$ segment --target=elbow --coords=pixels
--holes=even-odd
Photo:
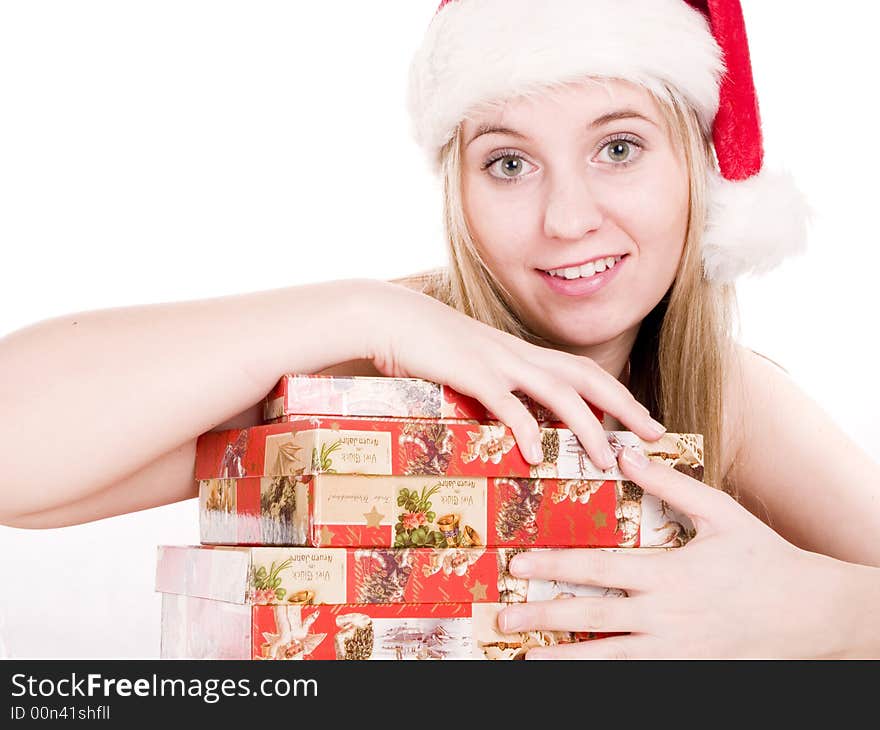
[[[68,513],[63,510],[48,510],[44,512],[37,512],[21,515],[0,515],[0,526],[23,530],[49,530],[74,526],[95,520],[94,518],[84,519],[78,519],[76,515]]]
[[[70,502],[60,502],[61,496],[53,494],[51,485],[34,480],[12,479],[0,483],[0,526],[21,529],[37,530],[58,528],[77,524],[76,519],[71,519]]]
[[[38,484],[23,484],[15,480],[0,482],[0,526],[24,529],[37,529],[54,527],[46,517],[52,510],[47,510],[32,497],[43,492]]]
[[[55,524],[48,514],[36,513],[20,515],[4,513],[0,513],[0,526],[18,529],[36,530],[49,529],[65,526],[61,524]]]
[[[66,510],[62,508],[42,505],[32,500],[26,500],[22,498],[15,500],[8,499],[8,491],[5,505],[0,505],[0,526],[13,528],[34,530],[49,529],[67,526],[74,523],[64,520]],[[16,492],[21,496],[21,491]]]

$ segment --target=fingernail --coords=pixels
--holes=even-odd
[[[631,466],[638,469],[643,468],[648,465],[649,461],[646,455],[640,451],[638,451],[632,447],[628,446],[623,449],[623,459]]]
[[[516,577],[528,577],[533,566],[529,558],[523,555],[516,555],[511,561],[509,565],[509,572]]]
[[[541,443],[537,442],[538,443],[532,443],[528,448],[528,458],[531,463],[535,464],[539,464],[543,462],[543,449]]]
[[[600,457],[600,466],[606,470],[611,468],[617,464],[616,458],[610,446],[606,446],[601,452]]]
[[[662,436],[667,430],[665,426],[654,419],[652,417],[650,420],[650,424],[653,429],[658,435],[658,436]]]
[[[502,633],[509,633],[517,630],[522,626],[524,619],[524,612],[518,608],[506,608],[499,614],[498,619],[499,627]]]

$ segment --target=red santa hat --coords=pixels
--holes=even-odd
[[[744,273],[763,274],[787,257],[805,250],[808,207],[789,174],[765,170],[759,109],[753,80],[744,20],[739,0],[467,0],[442,0],[411,66],[407,101],[415,140],[427,152],[433,172],[439,172],[439,153],[468,112],[482,104],[531,93],[588,77],[625,80],[636,83],[665,99],[670,86],[694,108],[706,133],[712,137],[719,169],[711,175],[706,229],[702,244],[704,277],[715,282],[731,282]]]

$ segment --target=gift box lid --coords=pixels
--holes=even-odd
[[[323,415],[343,417],[390,417],[424,419],[446,419],[488,421],[497,420],[478,400],[460,393],[448,386],[423,379],[411,378],[285,374],[263,401],[263,420],[268,423],[291,416],[306,415]],[[552,412],[523,393],[514,393],[539,422],[553,423],[559,420]],[[601,421],[605,414],[594,406],[589,405],[597,418]]]

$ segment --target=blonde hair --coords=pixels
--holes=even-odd
[[[670,88],[665,98],[653,93],[675,142],[687,161],[690,188],[688,225],[683,251],[674,283],[653,310],[644,319],[630,355],[629,391],[671,432],[700,433],[704,438],[705,482],[734,493],[721,464],[721,452],[725,371],[735,362],[732,330],[738,314],[735,285],[711,283],[703,277],[701,247],[707,208],[707,174],[714,162],[711,144],[701,128],[696,113]],[[461,163],[462,125],[441,152],[441,171],[444,187],[444,219],[449,249],[449,267],[395,281],[419,290],[480,321],[539,345],[556,347],[525,327],[517,313],[517,304],[482,260],[466,222],[461,193]]]

